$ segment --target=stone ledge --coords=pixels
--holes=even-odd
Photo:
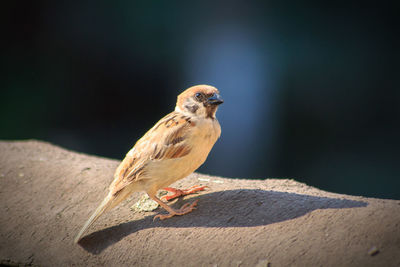
[[[158,209],[153,212],[134,212],[129,208],[143,193],[135,193],[131,198],[112,211],[103,215],[91,228],[79,245],[73,244],[73,239],[83,224],[106,194],[118,161],[72,152],[47,143],[36,141],[25,141],[11,142],[1,141],[0,146],[0,207],[1,211],[0,230],[0,262],[4,265],[16,265],[62,266],[67,265],[92,266],[97,265],[114,266],[118,265],[159,266],[173,265],[178,266],[385,266],[400,266],[400,201],[368,198],[330,193],[287,179],[248,180],[223,178],[195,173],[175,184],[176,187],[186,187],[196,184],[209,185],[207,190],[180,200],[173,204],[177,207],[188,201],[199,200],[198,208],[192,213],[162,221],[153,221],[153,216],[163,210]]]

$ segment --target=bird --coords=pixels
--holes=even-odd
[[[178,215],[184,215],[194,210],[197,204],[197,200],[192,203],[187,203],[177,210],[171,207],[156,196],[158,190],[163,189],[173,192],[174,196],[166,196],[163,200],[169,200],[175,197],[192,193],[197,191],[204,190],[205,187],[194,186],[186,190],[175,189],[168,186],[192,173],[204,163],[209,153],[221,134],[221,127],[216,117],[217,108],[224,102],[219,93],[218,89],[209,85],[196,85],[185,90],[178,95],[175,110],[161,119],[139,139],[117,168],[114,174],[114,179],[109,187],[108,194],[84,225],[74,240],[75,244],[79,242],[83,235],[94,222],[104,213],[110,210],[126,199],[134,192],[145,191],[150,198],[155,201],[169,213],[154,216],[153,220],[158,219],[163,220]]]

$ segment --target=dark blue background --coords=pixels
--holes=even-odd
[[[189,86],[205,83],[218,87],[225,101],[217,114],[222,126],[222,136],[200,171],[216,175],[254,178],[289,177],[326,190],[359,195],[400,199],[399,128],[400,102],[398,8],[390,3],[303,1],[83,1],[63,3],[59,1],[14,1],[1,8],[2,29],[0,116],[0,139],[38,138],[78,151],[114,158],[122,159],[131,146],[160,118],[174,109],[176,96]]]

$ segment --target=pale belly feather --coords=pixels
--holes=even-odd
[[[153,180],[148,185],[155,189],[159,189],[168,186],[176,181],[181,179],[187,176],[193,172],[203,164],[216,141],[219,137],[221,132],[220,126],[217,120],[209,120],[196,126],[196,132],[193,132],[190,136],[190,140],[186,141],[193,145],[191,152],[187,155],[181,158],[156,161],[151,162],[146,170],[148,179]]]

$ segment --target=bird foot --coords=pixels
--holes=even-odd
[[[197,205],[198,200],[197,200],[192,203],[187,203],[180,208],[181,209],[175,210],[173,209],[169,210],[169,214],[162,214],[156,215],[153,219],[153,221],[158,218],[161,220],[167,219],[172,217],[176,215],[183,215],[192,212],[195,208],[196,210],[195,206]]]
[[[200,186],[196,185],[186,189],[177,189],[169,187],[163,189],[169,192],[170,192],[174,193],[172,195],[168,195],[161,197],[162,200],[167,201],[171,200],[178,197],[194,193],[198,191],[201,191],[208,187],[209,186]]]

